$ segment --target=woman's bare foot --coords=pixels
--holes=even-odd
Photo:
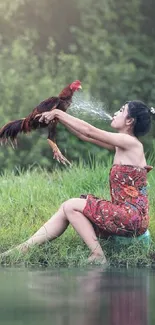
[[[18,245],[15,249],[20,252],[20,253],[25,254],[27,253],[30,247],[28,244],[28,243],[25,242],[25,243]]]
[[[12,254],[13,253],[18,253],[16,252],[21,253],[23,254],[28,252],[27,251],[29,250],[29,245],[26,243],[24,243],[14,248],[8,250],[1,254],[0,255],[0,259],[2,259]]]
[[[94,263],[98,263],[104,265],[108,264],[107,263],[107,262],[106,258],[104,254],[102,255],[96,254],[95,253],[91,254],[91,255],[88,259],[88,263],[93,264]]]
[[[0,254],[0,259],[4,259],[2,258],[9,256],[14,250],[15,249],[11,249],[4,252],[5,253]]]

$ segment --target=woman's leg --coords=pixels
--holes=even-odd
[[[29,248],[36,244],[40,245],[46,242],[54,239],[60,236],[67,228],[69,224],[69,223],[65,216],[63,208],[63,207],[64,202],[60,207],[59,209],[46,223],[35,233],[26,241],[14,248],[7,251],[0,255],[1,257],[9,254],[15,249],[17,249],[22,252],[27,252]]]
[[[106,259],[103,251],[100,245],[98,240],[91,222],[83,215],[83,211],[86,204],[86,200],[84,199],[78,198],[76,199],[71,199],[65,202],[64,205],[64,210],[66,217],[66,218],[80,236],[84,241],[90,250],[91,251],[91,255],[89,259],[89,261],[100,259],[104,260],[106,263]]]
[[[60,236],[67,228],[69,224],[69,223],[65,216],[63,208],[64,202],[60,207],[59,209],[46,223],[35,233],[26,241],[17,247],[18,248],[24,251],[27,251],[30,247],[35,245],[36,244],[40,245],[52,240],[53,240]]]
[[[42,244],[46,242],[46,241],[50,241],[60,236],[60,235],[67,229],[69,222],[84,241],[91,251],[91,255],[90,260],[98,258],[105,258],[103,251],[99,243],[97,238],[93,227],[91,223],[82,213],[86,204],[86,199],[75,198],[77,199],[71,199],[63,203],[57,213],[52,216],[37,232],[24,243],[18,246],[18,248],[25,251],[31,246],[35,244]]]
[[[82,213],[84,208],[86,204],[86,200],[78,198],[76,199],[71,199],[63,203],[60,208],[41,228],[31,237],[26,241],[20,245],[16,247],[19,251],[25,252],[32,246],[36,244],[40,245],[48,241],[50,241],[60,236],[66,229],[70,223],[84,241],[91,251],[90,260],[99,259],[104,259],[105,261],[105,256],[96,236],[94,229],[91,223]],[[9,254],[13,250],[10,250],[0,256]]]

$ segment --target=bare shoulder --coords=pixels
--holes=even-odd
[[[128,142],[129,143],[130,141],[131,144],[135,144],[135,146],[143,147],[143,145],[137,137],[136,139],[136,137],[129,134],[119,133],[120,137],[121,138]]]
[[[87,137],[95,139],[103,142],[114,147],[117,147],[128,150],[134,147],[139,147],[140,145],[140,141],[135,137],[131,135],[124,133],[119,133],[106,131],[93,127],[89,128],[91,129],[88,128],[87,132]]]
[[[144,152],[144,148],[142,143],[138,138],[134,137],[135,145],[135,146],[141,150],[143,152]]]
[[[138,139],[133,139],[134,144],[132,146],[128,146],[128,148],[124,148],[116,147],[116,152],[114,158],[114,164],[120,164],[131,165],[135,165],[141,167],[142,167],[146,166],[146,162],[143,145]]]
[[[119,147],[123,149],[129,150],[134,148],[138,148],[142,147],[142,143],[135,137],[131,135],[124,133],[116,133],[106,132],[104,133],[105,137],[105,141],[110,144],[116,147]]]

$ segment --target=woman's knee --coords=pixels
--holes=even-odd
[[[73,199],[71,199],[64,201],[60,206],[59,208],[60,210],[64,210],[64,208],[69,206],[70,205],[70,201]]]
[[[66,218],[66,212],[68,212],[69,211],[72,204],[71,205],[72,199],[68,199],[70,200],[65,201],[60,205],[59,210],[59,211],[63,212],[63,214]]]
[[[63,209],[66,216],[69,213],[73,213],[75,211],[83,212],[84,206],[85,208],[86,200],[84,199],[77,198],[74,198],[70,199],[63,203]]]
[[[70,199],[66,201],[62,204],[62,207],[65,214],[66,215],[69,211],[73,210],[73,204],[72,203],[74,199]]]

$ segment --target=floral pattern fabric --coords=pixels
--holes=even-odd
[[[87,200],[83,213],[92,223],[96,232],[97,236],[106,237],[110,235],[128,236],[139,235],[143,234],[147,230],[149,223],[149,209],[147,191],[147,174],[152,168],[149,166],[142,168],[130,165],[118,165],[116,164],[111,167],[109,178],[110,180],[110,187],[111,201],[104,200],[97,197],[91,194],[85,195],[81,195],[81,198],[86,198]]]

